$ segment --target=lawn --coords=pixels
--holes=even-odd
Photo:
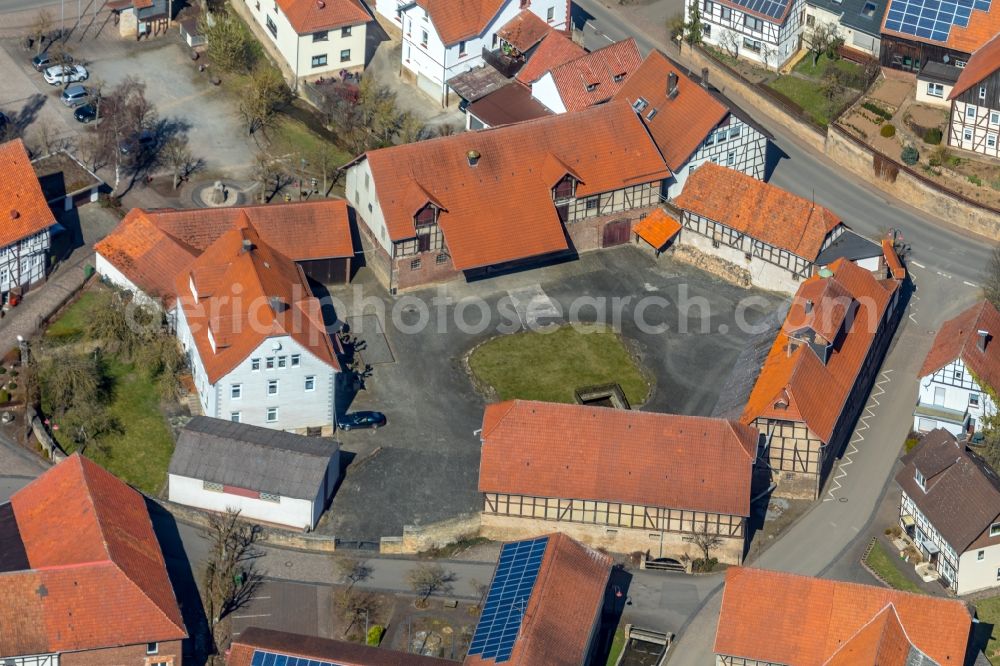
[[[843,93],[835,97],[832,101],[827,99],[821,91],[817,81],[799,78],[792,76],[783,76],[766,84],[770,88],[785,96],[800,106],[806,114],[810,116],[816,124],[825,127],[832,121],[834,116],[848,101],[848,97]]]
[[[807,54],[793,69],[793,71],[809,77],[818,79],[823,77],[831,68],[841,71],[849,75],[853,78],[859,78],[863,73],[862,67],[857,64],[841,58],[837,59],[832,59],[824,55],[820,57],[815,65],[813,63],[813,58],[812,54]]]
[[[625,647],[625,634],[624,629],[618,628],[615,632],[607,661],[607,666],[614,666]]]
[[[121,432],[99,436],[99,444],[87,447],[86,455],[125,481],[151,494],[157,494],[165,483],[167,467],[173,450],[173,439],[167,423],[160,408],[161,400],[157,385],[145,372],[108,354],[104,358],[104,375],[110,387],[110,400],[107,404],[108,413],[113,416],[121,428]],[[63,315],[53,322],[46,332],[46,337],[64,340],[85,338],[84,322],[99,297],[96,292],[88,291],[64,311]],[[55,430],[53,434],[67,453],[75,450],[75,445],[68,433]]]
[[[1000,636],[1000,629],[997,628],[1000,623],[1000,596],[997,596],[973,602],[976,608],[976,614],[981,623],[993,625],[993,629],[985,653],[991,664],[996,666],[1000,666]]]
[[[498,337],[478,347],[469,358],[470,368],[478,380],[493,387],[502,401],[515,398],[566,403],[575,403],[574,391],[583,387],[618,382],[631,405],[641,404],[648,396],[649,384],[617,334],[607,328],[597,327],[564,326],[551,332],[524,332]]]
[[[922,590],[915,584],[905,577],[897,564],[898,558],[889,554],[881,543],[877,540],[865,562],[876,572],[893,588],[903,591],[923,594]]]

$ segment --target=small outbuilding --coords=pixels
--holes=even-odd
[[[169,468],[169,500],[176,503],[214,511],[224,511],[230,508],[240,509],[243,518],[304,529],[314,529],[339,478],[339,443],[329,439],[309,437],[272,429],[197,415],[181,430]]]

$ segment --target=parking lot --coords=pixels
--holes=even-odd
[[[602,298],[610,310],[614,299],[628,299],[620,309],[620,331],[656,384],[643,410],[709,415],[743,343],[751,336],[737,323],[738,309],[752,325],[778,306],[781,297],[768,292],[742,290],[694,268],[628,246],[584,255],[577,261],[471,283],[458,282],[390,298],[365,269],[360,272],[354,284],[331,294],[346,303],[341,319],[361,314],[357,297],[372,298],[365,311],[372,312],[376,301],[386,312],[381,323],[393,360],[373,365],[373,375],[349,408],[385,411],[389,424],[380,430],[337,433],[345,448],[357,455],[320,529],[345,539],[377,541],[380,536],[400,535],[404,524],[427,524],[480,508],[477,487],[480,442],[478,436],[485,400],[474,390],[462,360],[475,345],[498,334],[494,327],[464,333],[454,325],[456,309],[463,311],[466,322],[478,322],[479,312],[466,298],[481,297],[497,323],[505,306],[519,329],[526,322],[565,321],[575,308],[580,321],[595,321]],[[421,308],[419,302],[428,303],[431,325],[416,331]],[[378,331],[356,331],[362,339],[382,334]],[[391,317],[393,305],[398,315],[394,324]]]
[[[105,34],[95,39],[70,40],[68,48],[76,60],[87,68],[90,77],[82,84],[91,86],[101,83],[107,91],[130,75],[146,83],[146,96],[162,121],[173,130],[187,133],[193,157],[202,159],[208,172],[232,178],[244,177],[252,165],[255,144],[243,134],[236,100],[225,92],[224,88],[211,85],[207,74],[200,73],[190,57],[190,51],[175,33],[171,32],[167,36],[140,42]],[[74,121],[71,110],[59,100],[62,86],[50,86],[31,66],[30,60],[34,52],[23,49],[17,40],[6,40],[0,52],[0,77],[4,82],[0,95],[0,108],[26,129],[24,134],[30,145],[37,144],[38,133],[44,128],[73,143],[89,127]]]

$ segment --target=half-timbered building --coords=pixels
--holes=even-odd
[[[805,19],[805,0],[685,0],[685,15],[690,16],[692,4],[696,4],[700,13],[703,29],[702,37],[704,42],[723,49],[740,57],[761,63],[768,67],[777,69],[796,53],[800,47],[802,29]]]
[[[726,410],[716,410],[717,417],[738,418],[745,424],[754,426],[765,440],[763,459],[767,461],[778,496],[812,499],[818,497],[835,459],[841,454],[868,395],[900,316],[900,281],[892,278],[882,279],[842,258],[803,282],[756,375],[740,367],[741,376],[729,378],[743,395],[725,397]]]
[[[346,194],[355,208],[369,266],[391,291],[463,276],[469,277],[523,267],[593,249],[626,243],[630,238],[632,223],[657,205],[669,171],[644,126],[626,103],[612,102],[582,111],[367,152],[346,165]]]
[[[1000,322],[1000,312],[988,301],[984,299],[942,325],[918,375],[919,379],[918,401],[914,411],[914,430],[920,432],[943,428],[957,436],[967,435],[983,428],[985,419],[997,410],[993,397],[1000,388]]]
[[[23,142],[18,139],[0,145],[0,168],[4,175],[0,182],[0,305],[7,301],[12,291],[17,292],[43,280],[46,274],[47,258],[51,243],[51,230],[56,221],[43,193]]]
[[[871,586],[744,567],[727,569],[714,646],[716,666],[904,666],[922,666],[973,663],[975,651],[967,658],[974,619],[962,601],[898,591],[882,586]]]
[[[948,141],[951,146],[979,153],[994,158],[1000,157],[1000,31],[996,36],[974,53],[961,73],[950,94],[951,106]]]
[[[709,87],[707,78],[697,80],[658,50],[652,50],[638,69],[627,78],[614,99],[628,102],[647,128],[672,173],[667,185],[667,194],[671,199],[680,193],[688,176],[701,164],[709,161],[734,169],[759,180],[765,180],[768,143],[768,135],[717,91]]]
[[[557,529],[587,544],[617,552],[647,551],[650,556],[677,559],[702,556],[690,537],[703,530],[720,537],[720,544],[711,554],[723,563],[740,564],[746,544],[753,472],[759,438],[755,428],[728,420],[517,400],[488,405],[484,414],[479,489],[485,498],[481,524],[484,534],[497,539],[520,538]]]

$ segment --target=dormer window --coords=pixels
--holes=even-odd
[[[990,537],[1000,536],[1000,523],[993,523],[990,527]]]
[[[597,89],[598,83],[591,83],[586,86],[587,93],[588,92],[592,92]]]
[[[192,295],[194,299],[195,303],[198,303],[198,295],[193,277],[193,274],[189,278],[189,288]]]
[[[562,201],[573,198],[575,194],[575,190],[576,180],[571,176],[566,174],[553,189],[553,197],[555,201]]]
[[[919,469],[915,469],[915,480],[918,485],[922,490],[926,492],[926,479],[922,473]]]
[[[435,224],[437,221],[437,208],[432,204],[427,204],[415,215],[414,220],[415,227],[418,228]]]
[[[632,103],[632,107],[635,112],[640,113],[648,106],[648,101],[641,96]]]

